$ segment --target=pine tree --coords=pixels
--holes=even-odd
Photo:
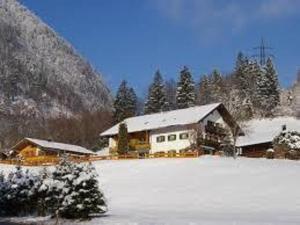
[[[242,52],[239,52],[236,60],[236,64],[234,73],[234,77],[236,86],[236,89],[239,90],[239,93],[242,98],[247,98],[245,97],[249,96],[249,83],[251,71],[251,67],[249,63],[249,60],[244,56]]]
[[[218,70],[214,70],[212,73],[211,78],[211,92],[210,90],[211,97],[211,101],[214,102],[222,102],[224,95],[224,86],[222,77],[219,71]]]
[[[138,102],[137,96],[133,88],[129,88],[128,91],[128,98],[127,113],[125,113],[127,119],[127,117],[130,117],[135,116],[137,112],[137,100]]]
[[[126,123],[122,123],[119,125],[118,140],[118,148],[117,150],[118,154],[122,155],[127,153],[129,149],[128,142],[128,132]]]
[[[200,105],[204,105],[207,104],[212,103],[211,92],[210,81],[207,75],[203,75],[201,78],[199,85],[199,97],[198,102]]]
[[[137,97],[134,91],[134,89],[127,86],[127,81],[123,80],[120,85],[115,98],[114,105],[115,110],[114,115],[114,119],[116,123],[120,122],[129,117],[135,116],[136,115],[137,107]]]
[[[6,179],[2,171],[0,173],[0,216],[5,216],[6,214],[6,210],[7,210],[5,195],[6,197],[6,192],[8,191],[8,187]]]
[[[269,100],[268,104],[270,107],[270,109],[276,107],[278,104],[279,106],[280,98],[280,94],[278,78],[277,74],[272,62],[271,58],[268,58],[264,69],[265,70],[266,78],[269,82]]]
[[[268,59],[266,64],[264,70],[261,71],[256,78],[255,104],[257,111],[259,115],[265,117],[272,116],[273,114],[273,110],[279,103],[279,93],[278,80],[275,69],[274,68],[271,59]]]
[[[28,170],[24,173],[21,166],[16,166],[16,170],[10,173],[8,177],[8,190],[5,195],[6,205],[8,214],[15,216],[22,215],[26,215],[33,212],[35,210],[34,197],[35,192],[33,189],[36,182],[37,178],[31,174]]]
[[[88,218],[92,214],[99,214],[103,213],[107,211],[107,209],[102,192],[100,191],[97,178],[97,174],[94,167],[90,164],[86,165],[75,164],[72,168],[73,168],[71,174],[72,179],[68,180],[71,190],[62,203],[61,212],[61,216],[67,218],[79,218],[84,219]]]
[[[177,85],[176,100],[177,106],[179,109],[191,107],[195,105],[196,100],[195,87],[192,76],[187,67],[185,66],[181,72],[180,73],[180,77],[178,82]]]
[[[145,104],[144,114],[148,114],[160,112],[165,111],[167,110],[168,104],[166,100],[166,94],[163,80],[159,70],[157,70],[155,74],[153,82],[150,86],[149,88],[147,100]]]
[[[63,205],[62,204],[67,196],[70,194],[71,190],[70,181],[73,178],[71,174],[72,173],[73,165],[68,159],[65,155],[60,160],[59,164],[55,167],[55,170],[53,171],[51,176],[44,180],[43,181],[39,191],[41,195],[45,195],[45,204],[47,205],[47,209],[51,215],[55,215],[59,216],[62,210]]]
[[[176,81],[175,83],[174,79],[170,79],[165,82],[166,96],[166,101],[168,104],[168,106],[169,110],[173,110],[177,108],[176,105]]]

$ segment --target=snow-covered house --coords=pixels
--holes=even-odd
[[[73,156],[87,156],[94,155],[95,153],[85,148],[80,146],[62,143],[50,141],[51,140],[43,140],[31,138],[24,138],[14,146],[11,148],[14,153],[13,155],[18,156],[25,159],[32,158],[57,157],[63,154],[67,154]]]
[[[288,131],[296,131],[300,132],[300,119],[292,117],[278,117],[270,119],[254,119],[245,123],[244,130],[245,136],[239,136],[237,140],[236,146],[240,148],[242,156],[255,157],[263,157],[268,149],[272,148],[272,142],[275,137],[280,134],[283,130]]]
[[[158,152],[165,152],[173,150],[179,151],[182,150],[189,149],[195,141],[195,135],[201,133],[206,147],[221,142],[223,138],[227,135],[230,128],[237,125],[232,117],[222,103],[215,103],[206,105],[152,114],[128,118],[120,123],[126,123],[128,130],[129,145],[131,149],[141,152],[153,153]],[[114,152],[117,148],[119,123],[99,135],[103,137],[109,137],[109,144],[110,152]]]

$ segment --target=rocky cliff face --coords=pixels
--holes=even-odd
[[[10,116],[43,117],[56,117],[62,114],[67,115],[73,115],[85,111],[94,111],[111,108],[111,95],[102,78],[83,58],[79,56],[70,44],[56,34],[53,30],[27,9],[15,0],[0,0],[0,114]]]

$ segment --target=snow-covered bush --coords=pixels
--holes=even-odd
[[[36,208],[36,197],[35,184],[39,178],[31,173],[27,170],[24,172],[20,166],[16,166],[16,169],[8,175],[5,185],[4,189],[2,189],[4,192],[3,199],[5,207],[5,214],[8,215],[15,216],[26,215],[34,213]]]
[[[287,132],[283,132],[275,138],[273,142],[275,146],[281,146],[287,149],[288,150],[293,150],[300,151],[300,133],[296,131],[291,131]]]
[[[6,193],[8,189],[7,186],[7,182],[5,177],[2,171],[0,174],[0,216],[4,215],[5,213],[5,208],[6,210],[5,205],[5,193]]]
[[[287,131],[289,132],[284,132],[280,133],[277,137],[274,138],[273,144],[277,152],[283,152],[285,155],[285,157],[292,158],[294,159],[299,158],[300,152],[300,133],[296,131]]]
[[[94,168],[91,164],[75,164],[70,162],[64,158],[51,174],[45,167],[38,175],[34,175],[27,170],[24,172],[20,166],[17,166],[15,171],[12,172],[6,177],[0,172],[0,216],[23,216],[32,215],[47,216],[45,215],[60,216],[66,218],[87,218],[93,215],[104,213],[107,209],[103,194],[100,190],[97,178],[97,174]]]
[[[267,155],[265,155],[267,159],[274,159],[274,149],[270,148],[268,150],[267,148],[266,154]]]

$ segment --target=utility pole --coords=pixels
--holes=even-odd
[[[261,66],[264,66],[266,63],[267,58],[271,57],[274,58],[274,56],[273,55],[268,53],[268,50],[272,50],[273,48],[268,46],[267,47],[263,38],[261,38],[261,44],[259,46],[252,48],[256,51],[258,51],[258,54],[256,54],[253,56],[257,58],[260,60],[258,60]]]

